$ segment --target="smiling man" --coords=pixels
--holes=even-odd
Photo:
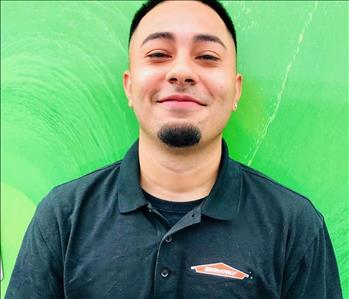
[[[231,114],[236,108],[241,92],[242,75],[236,73],[235,31],[229,32],[224,22],[214,10],[205,4],[193,1],[168,1],[160,4],[146,14],[134,31],[130,41],[130,70],[124,73],[124,84],[129,103],[134,110],[140,125],[139,156],[141,171],[141,185],[144,190],[157,197],[177,202],[201,198],[207,196],[216,180],[222,147],[222,132]]]
[[[6,298],[274,298],[304,298],[331,299],[342,298],[336,262],[323,217],[306,198],[288,189],[250,168],[230,159],[222,132],[232,112],[236,110],[242,87],[242,78],[236,69],[237,44],[234,26],[224,8],[215,0],[196,1],[149,1],[137,12],[131,25],[129,48],[129,69],[124,74],[124,86],[129,104],[133,109],[139,122],[139,138],[122,160],[78,179],[54,188],[40,204],[25,236],[7,293]]]

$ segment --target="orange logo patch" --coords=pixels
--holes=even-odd
[[[241,280],[249,277],[249,275],[243,272],[223,263],[214,263],[212,264],[200,265],[196,266],[192,266],[191,269],[196,271],[198,273],[219,276]]]

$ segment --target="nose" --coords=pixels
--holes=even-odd
[[[194,70],[189,59],[182,58],[178,57],[177,59],[173,61],[173,63],[170,68],[166,75],[166,80],[171,84],[175,84],[181,87],[194,85],[196,84],[198,80],[197,75]]]

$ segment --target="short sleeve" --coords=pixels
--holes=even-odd
[[[63,281],[62,277],[63,273],[62,259],[61,259],[57,249],[60,245],[54,243],[57,242],[59,233],[55,224],[55,216],[50,206],[45,199],[45,203],[40,204],[25,234],[10,281],[5,297],[7,299],[22,299],[26,298],[39,299],[64,298]]]
[[[325,223],[323,221],[323,225],[311,243],[307,248],[303,256],[300,260],[293,262],[292,268],[294,270],[286,275],[282,292],[282,299],[306,299],[310,298],[323,299],[343,299],[341,289],[337,265],[333,249]]]

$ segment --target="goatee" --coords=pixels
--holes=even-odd
[[[196,145],[200,142],[201,138],[201,134],[200,130],[196,127],[192,125],[180,126],[172,126],[168,125],[161,128],[158,133],[158,137],[162,142],[171,147],[176,147],[181,148]]]

